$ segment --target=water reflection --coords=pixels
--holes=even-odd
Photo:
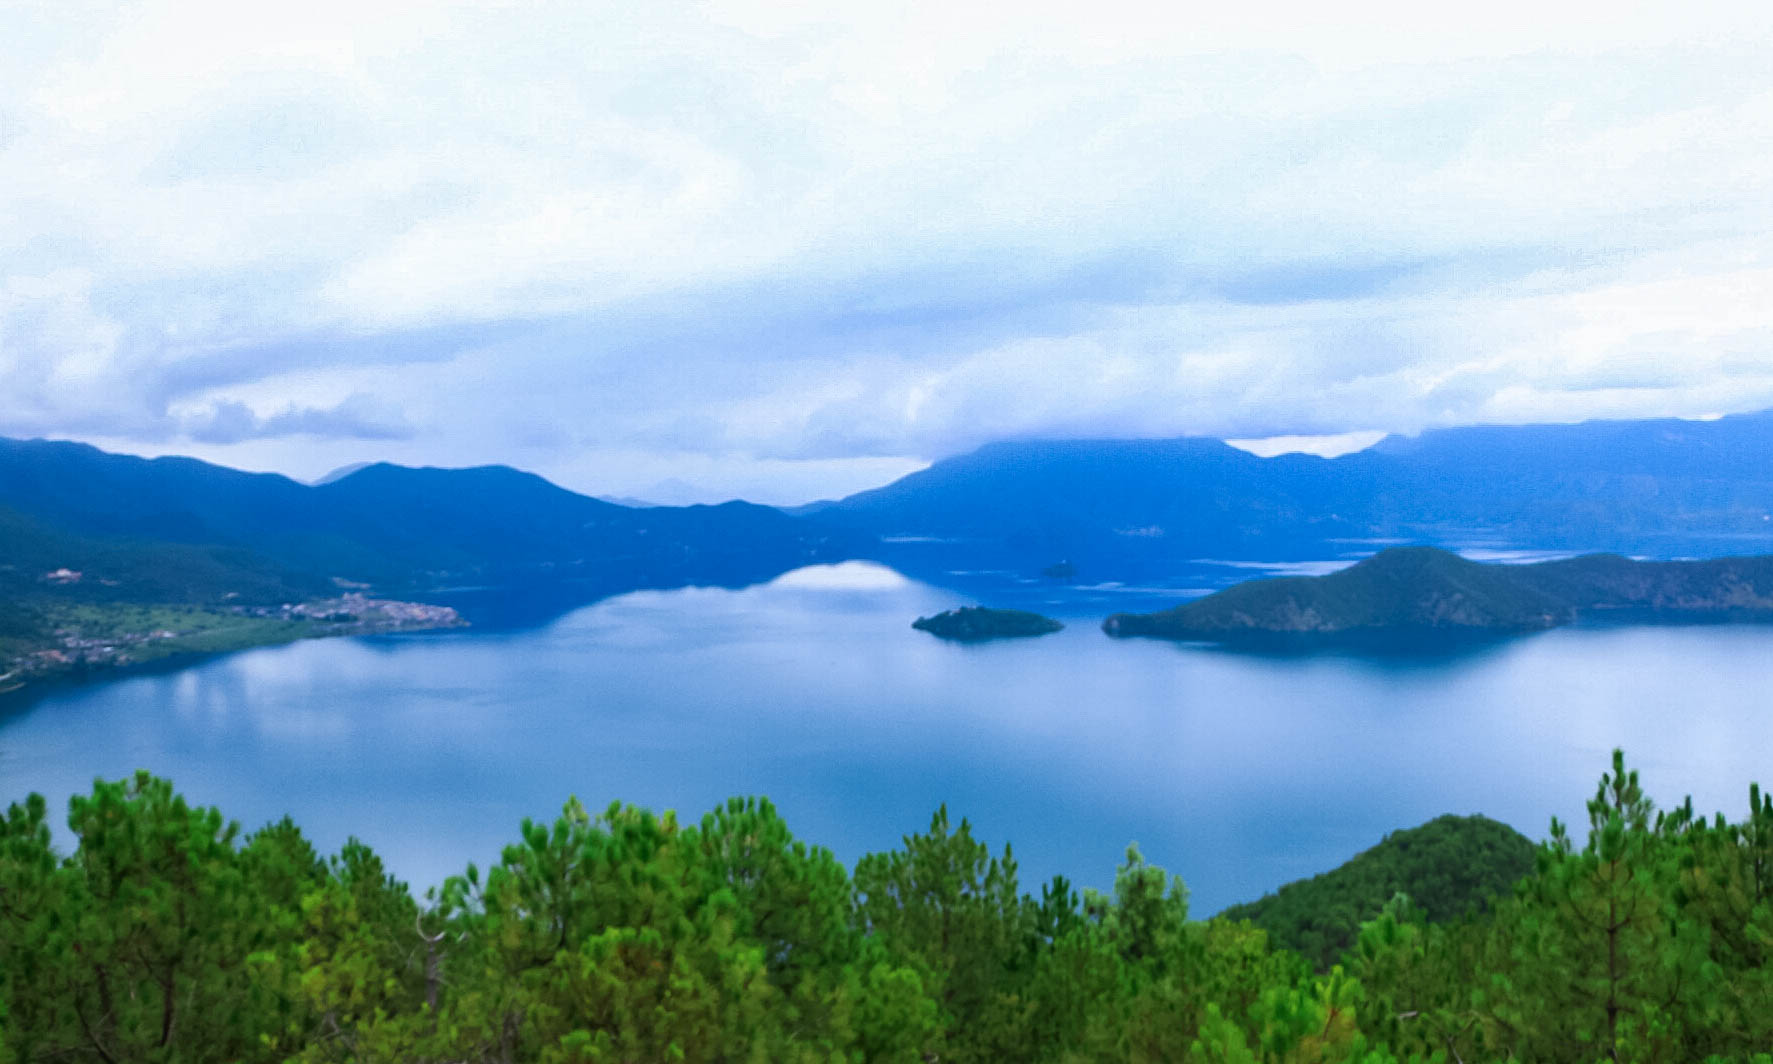
[[[1543,632],[1502,633],[1388,632],[1350,633],[1335,636],[1283,633],[1246,637],[1228,642],[1177,641],[1138,635],[1118,637],[1130,641],[1160,642],[1175,647],[1179,652],[1193,654],[1207,652],[1274,663],[1336,660],[1384,671],[1423,669],[1439,671],[1468,664],[1508,650],[1512,645],[1537,637]]]
[[[35,788],[55,798],[142,766],[172,777],[193,800],[216,803],[250,826],[290,813],[328,850],[355,833],[386,854],[402,875],[426,883],[497,854],[523,816],[551,817],[570,793],[595,808],[617,799],[697,813],[736,793],[770,794],[799,833],[851,859],[922,828],[938,802],[970,818],[985,839],[1014,841],[1027,884],[1057,872],[1106,887],[1129,839],[1188,880],[1202,913],[1331,866],[1394,829],[1446,812],[1484,812],[1538,836],[1552,813],[1576,821],[1612,746],[1624,745],[1657,798],[1737,811],[1750,778],[1772,779],[1763,701],[1773,670],[1773,628],[1570,628],[1447,655],[1254,654],[1104,637],[1090,616],[1040,640],[957,647],[909,629],[911,619],[959,604],[957,594],[863,562],[805,570],[750,588],[631,592],[562,612],[532,611],[527,625],[292,644],[42,694],[0,721],[0,795],[10,801]]]

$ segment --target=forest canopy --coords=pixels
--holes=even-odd
[[[1300,953],[1325,969],[1354,945],[1363,924],[1374,919],[1397,894],[1405,894],[1431,922],[1453,921],[1484,907],[1534,870],[1533,843],[1511,827],[1481,816],[1462,817],[1446,815],[1415,828],[1397,831],[1336,869],[1286,886],[1257,901],[1230,907],[1219,915],[1232,920],[1248,920],[1269,933],[1272,941]]]
[[[1526,875],[1484,909],[1434,913],[1403,894],[1391,897],[1326,972],[1248,920],[1190,918],[1185,886],[1130,848],[1109,892],[1079,891],[1062,878],[1024,892],[1010,847],[995,853],[943,809],[897,850],[866,856],[848,871],[827,850],[796,840],[767,800],[738,798],[690,823],[618,803],[594,815],[573,800],[552,824],[527,822],[494,867],[473,867],[419,900],[358,841],[322,857],[288,819],[246,835],[216,809],[189,806],[167,781],[142,772],[69,801],[73,852],[57,852],[40,795],[11,806],[0,824],[0,1064],[46,1061],[905,1061],[1197,1062],[1590,1061],[1773,1061],[1773,802],[1753,787],[1744,819],[1700,818],[1689,803],[1657,812],[1618,754],[1589,805],[1585,841],[1554,820]],[[1452,861],[1472,858],[1466,847],[1426,847]],[[1330,882],[1314,888],[1325,906],[1340,905]]]

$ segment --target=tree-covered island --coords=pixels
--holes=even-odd
[[[982,607],[962,607],[929,617],[920,617],[911,624],[913,628],[930,633],[944,639],[962,642],[978,642],[995,639],[1037,636],[1059,631],[1064,627],[1061,622],[1033,612]]]

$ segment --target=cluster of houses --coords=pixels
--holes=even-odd
[[[369,597],[361,592],[348,592],[336,598],[275,606],[232,607],[229,612],[241,616],[310,622],[314,626],[309,634],[347,634],[464,626],[466,622],[450,607]],[[133,661],[132,650],[148,643],[179,638],[183,633],[164,629],[144,632],[125,632],[93,638],[71,627],[55,631],[57,646],[33,650],[9,662],[0,659],[0,693],[16,688],[30,675],[58,672],[74,667],[124,665]],[[44,574],[46,583],[71,584],[83,580],[82,572],[63,568]]]
[[[127,664],[130,660],[128,649],[150,642],[176,638],[180,633],[164,629],[142,633],[126,633],[102,638],[86,637],[71,631],[61,630],[56,633],[61,645],[57,648],[39,650],[30,656],[39,669],[54,669],[78,664],[91,665]]]
[[[350,592],[336,598],[276,606],[252,607],[235,607],[235,612],[251,616],[309,620],[325,624],[358,625],[370,630],[431,628],[460,626],[464,623],[456,610],[449,607],[386,599],[371,598],[360,592]]]

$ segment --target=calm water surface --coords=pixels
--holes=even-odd
[[[1541,837],[1551,814],[1577,820],[1613,745],[1624,745],[1651,794],[1668,804],[1691,792],[1701,809],[1741,812],[1750,778],[1773,783],[1773,729],[1768,726],[1773,626],[1566,629],[1451,656],[1257,656],[1155,642],[1109,640],[1095,627],[1105,610],[1085,596],[1049,608],[1074,622],[1057,636],[976,646],[949,645],[908,627],[910,619],[959,604],[957,595],[860,562],[798,571],[756,588],[632,593],[573,611],[541,626],[304,642],[0,702],[0,798],[41,790],[59,806],[93,779],[148,767],[251,828],[288,812],[327,851],[357,833],[420,886],[496,857],[523,817],[551,818],[570,794],[596,809],[615,799],[696,815],[732,794],[768,794],[802,838],[828,846],[847,862],[923,828],[941,802],[997,847],[1012,840],[1026,890],[1054,873],[1106,887],[1129,841],[1189,883],[1200,915],[1330,867],[1395,829],[1445,813],[1484,813]]]

